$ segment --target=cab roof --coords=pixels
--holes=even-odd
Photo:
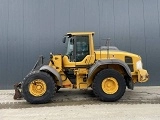
[[[94,32],[70,32],[66,34],[77,35],[86,35],[90,34],[94,35]]]

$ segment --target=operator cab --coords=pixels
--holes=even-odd
[[[88,34],[80,34],[76,35],[68,34],[64,37],[63,41],[64,43],[67,42],[67,49],[66,53],[63,58],[64,67],[68,66],[69,67],[76,67],[80,65],[80,66],[82,65],[86,65],[90,64],[91,61],[93,64],[92,56],[90,54],[90,35]]]
[[[66,54],[69,58],[70,62],[79,62],[83,60],[89,53],[89,36],[74,36],[70,38],[68,38],[67,50]]]

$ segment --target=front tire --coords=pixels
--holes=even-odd
[[[52,77],[48,73],[40,71],[34,71],[32,72],[28,75],[26,77],[23,82],[22,88],[24,99],[28,102],[34,104],[41,104],[49,102],[53,97],[55,93],[55,83]]]
[[[58,92],[60,90],[61,86],[57,86],[56,88],[56,92]]]
[[[113,102],[118,100],[124,95],[126,87],[126,85],[125,81],[123,77],[118,71],[111,69],[105,69],[101,71],[96,75],[96,76],[93,82],[93,91],[96,96],[99,97],[100,100],[107,102]]]

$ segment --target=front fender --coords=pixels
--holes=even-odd
[[[48,65],[45,65],[43,66],[39,69],[40,71],[45,70],[49,71],[50,72],[54,75],[55,75],[55,76],[59,82],[61,86],[62,84],[62,80],[59,73],[56,71],[57,70],[52,67]]]

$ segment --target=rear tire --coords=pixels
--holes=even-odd
[[[49,102],[53,97],[56,91],[55,90],[55,83],[52,77],[48,73],[40,71],[34,71],[32,72],[28,75],[26,77],[23,82],[22,88],[24,99],[28,102],[34,104],[41,104]]]
[[[118,71],[111,69],[105,69],[101,71],[96,75],[96,76],[93,82],[93,91],[96,96],[99,97],[100,100],[107,102],[113,102],[118,100],[124,95],[126,87],[125,79],[123,77]]]

